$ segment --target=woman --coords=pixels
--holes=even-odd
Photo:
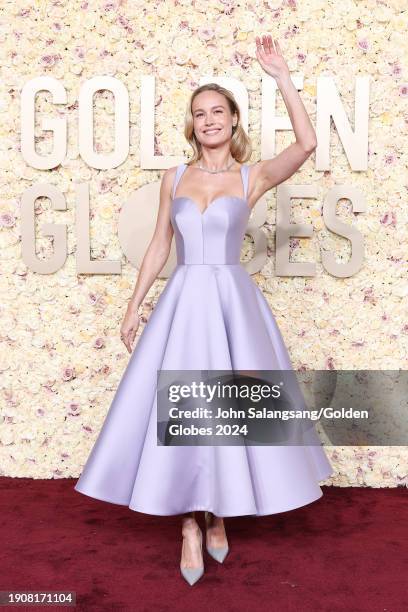
[[[157,445],[157,374],[159,370],[292,369],[292,364],[273,315],[261,292],[240,263],[240,251],[251,209],[263,194],[292,175],[316,148],[315,132],[296,89],[290,81],[289,71],[276,41],[265,35],[262,41],[257,37],[257,58],[263,69],[278,81],[297,140],[273,159],[245,165],[252,151],[249,140],[240,123],[240,112],[231,92],[213,83],[198,88],[192,94],[186,119],[185,134],[195,153],[190,162],[167,170],[162,179],[158,217],[154,234],[143,261],[121,330],[121,337],[130,354],[139,324],[138,309],[149,289],[167,260],[174,232],[177,249],[177,263],[139,339],[119,386],[101,431],[75,489],[90,496],[154,515],[182,515],[183,542],[180,565],[181,573],[191,585],[203,574],[202,535],[194,512],[205,511],[207,552],[221,563],[229,550],[223,517],[243,515],[265,515],[300,507],[323,496],[318,483],[332,473],[331,466],[321,446],[261,446]]]

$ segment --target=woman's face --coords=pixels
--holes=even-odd
[[[202,92],[195,97],[192,104],[192,110],[194,125],[194,130],[197,140],[203,145],[212,148],[220,145],[231,139],[233,126],[236,122],[237,118],[231,114],[227,100],[223,94],[210,90]]]

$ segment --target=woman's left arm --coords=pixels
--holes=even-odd
[[[257,51],[257,58],[262,68],[275,79],[280,90],[288,112],[295,135],[296,141],[290,145],[272,159],[257,162],[251,171],[253,173],[252,182],[256,191],[255,201],[268,190],[292,176],[296,171],[306,160],[316,148],[317,144],[316,134],[299,94],[291,79],[288,67],[283,57],[277,40],[273,41],[270,35],[263,37],[262,42],[256,37]]]

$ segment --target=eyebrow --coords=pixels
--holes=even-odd
[[[219,104],[212,107],[212,109],[214,109],[219,107],[223,108],[225,107],[221,104]],[[197,109],[196,109],[192,112],[194,113],[198,111],[202,111],[204,109],[199,108]]]

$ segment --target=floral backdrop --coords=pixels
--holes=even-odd
[[[259,160],[260,142],[261,69],[255,57],[255,36],[267,32],[278,38],[292,73],[303,73],[305,84],[300,96],[315,123],[317,76],[333,74],[351,123],[355,76],[370,75],[369,163],[367,171],[352,172],[335,129],[331,134],[331,171],[317,172],[313,154],[291,180],[296,183],[317,184],[320,198],[293,202],[293,218],[314,224],[313,239],[291,239],[291,260],[316,262],[316,277],[277,277],[275,273],[275,189],[268,193],[268,218],[262,229],[268,237],[268,261],[253,278],[263,291],[275,315],[289,349],[295,369],[407,369],[407,194],[406,171],[407,161],[408,87],[406,34],[408,22],[403,0],[322,1],[266,0],[261,3],[229,0],[103,1],[2,1],[0,9],[1,214],[0,359],[1,389],[0,442],[0,474],[14,477],[55,478],[78,476],[94,442],[130,356],[119,338],[119,328],[138,273],[119,247],[116,230],[120,207],[134,189],[161,178],[163,171],[140,170],[140,76],[156,75],[156,155],[190,155],[182,130],[186,101],[202,75],[229,76],[242,80],[249,93],[249,132],[254,150],[250,164]],[[115,76],[127,86],[130,99],[130,153],[125,163],[112,170],[94,170],[79,157],[77,130],[78,93],[82,82],[98,74]],[[35,170],[25,163],[20,152],[20,92],[26,81],[42,74],[61,79],[68,97],[64,110],[70,126],[67,159],[54,170]],[[66,223],[68,230],[68,259],[58,272],[45,275],[32,272],[21,260],[20,196],[31,184],[49,181],[65,194],[67,211],[51,211],[48,199],[38,198],[35,208],[38,258],[52,255],[52,242],[40,233],[41,225],[48,222]],[[408,485],[408,453],[405,447],[326,447],[327,453],[337,472],[326,484],[383,487]],[[349,242],[326,231],[322,218],[322,202],[329,188],[340,183],[351,183],[365,194],[368,211],[354,216],[347,200],[338,202],[338,215],[364,235],[365,259],[362,269],[351,278],[337,279],[323,269],[319,255],[323,247],[334,251],[338,259],[350,257]],[[122,263],[122,275],[76,275],[75,242],[74,181],[89,182],[91,203],[91,258],[119,259]],[[105,151],[112,147],[113,98],[107,91],[95,95],[96,122],[95,147]],[[146,297],[140,334],[167,280],[158,278]],[[37,97],[38,126],[42,117],[58,116],[50,95],[42,91]],[[36,150],[45,153],[51,149],[52,133],[36,129]],[[277,132],[277,153],[293,140],[293,133]],[[252,241],[246,238],[242,260],[251,258]],[[277,115],[286,111],[278,94]]]

